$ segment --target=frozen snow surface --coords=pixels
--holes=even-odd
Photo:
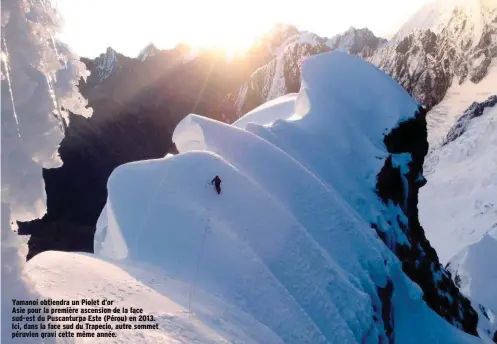
[[[486,19],[489,12],[497,7],[497,0],[433,0],[420,8],[398,31],[392,39],[391,42],[397,42],[407,35],[417,29],[429,29],[438,33],[450,18],[454,10],[460,11],[468,16],[471,20],[473,35],[473,42],[477,43],[481,37],[483,24]]]
[[[472,119],[464,133],[453,141],[429,153],[425,174],[428,182],[420,191],[420,201],[419,206],[420,220],[424,227],[427,237],[435,248],[442,263],[446,263],[460,251],[469,245],[479,241],[487,232],[497,238],[497,106],[485,109],[483,115]]]
[[[269,111],[269,105],[252,112],[248,121],[232,126],[191,114],[176,127],[173,137],[180,154],[160,159],[127,164],[115,169],[108,182],[109,196],[97,226],[94,249],[97,255],[114,261],[116,266],[96,258],[74,254],[47,252],[30,261],[30,274],[36,281],[41,294],[49,295],[59,288],[67,297],[106,296],[125,304],[141,303],[148,313],[160,315],[160,331],[146,334],[127,333],[125,342],[152,342],[151,335],[157,342],[312,343],[375,343],[388,340],[381,311],[395,321],[394,335],[397,343],[476,343],[481,341],[451,326],[427,307],[421,298],[421,290],[404,275],[399,261],[370,227],[371,221],[383,222],[401,210],[391,205],[388,209],[378,199],[374,190],[377,175],[388,156],[382,136],[415,113],[419,106],[387,75],[357,57],[338,52],[313,56],[304,63],[301,93],[274,102],[273,106],[282,119]],[[385,300],[380,300],[377,289],[385,287],[392,282],[394,290],[391,300],[395,311],[389,314]],[[209,182],[215,174],[222,178],[222,193],[218,196]],[[66,282],[56,286],[58,266],[63,266]],[[398,156],[396,164],[407,165],[408,157]],[[296,120],[288,121],[292,102]]]
[[[420,201],[419,206],[420,220],[425,230],[426,235],[437,252],[442,263],[447,265],[463,294],[470,298],[482,321],[494,326],[497,322],[497,197],[497,106],[484,108],[482,115],[470,119],[461,135],[442,146],[437,147],[430,152],[426,161],[425,174],[428,182],[420,191]]]
[[[265,327],[246,314],[237,310],[232,306],[214,296],[205,294],[202,290],[195,290],[195,298],[202,301],[194,303],[195,316],[191,315],[188,310],[189,294],[183,291],[190,290],[190,285],[175,280],[149,268],[145,269],[139,266],[129,265],[122,267],[86,254],[72,254],[60,252],[44,252],[36,257],[27,264],[26,271],[36,283],[36,287],[45,298],[73,300],[106,298],[113,301],[116,307],[128,307],[143,308],[146,314],[153,314],[161,330],[147,330],[139,331],[127,330],[119,331],[119,336],[114,339],[104,338],[79,338],[76,343],[253,343],[279,344],[284,343]]]
[[[497,262],[497,238],[486,233],[479,241],[466,247],[454,257],[450,260],[449,268],[457,277],[458,283],[462,292],[469,296],[472,300],[477,302],[490,310],[497,315],[497,265],[494,263]]]
[[[294,92],[289,94],[285,95],[267,102],[254,109],[233,123],[232,125],[241,129],[245,129],[248,123],[253,123],[261,125],[270,125],[279,119],[289,119],[294,117],[295,109],[295,101],[298,96]]]
[[[448,90],[443,100],[429,111],[427,116],[428,134],[428,139],[431,149],[436,148],[440,145],[449,131],[464,111],[474,102],[480,102],[485,100],[492,95],[497,94],[497,60],[494,60],[491,66],[489,67],[487,76],[476,84],[468,80],[459,85],[455,79]]]

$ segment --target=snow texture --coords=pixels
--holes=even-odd
[[[289,119],[294,116],[295,102],[298,94],[290,93],[265,103],[248,113],[238,120],[233,123],[233,126],[243,129],[245,129],[249,122],[261,125],[270,125],[279,119]]]
[[[448,269],[452,274],[462,293],[472,300],[473,307],[479,311],[480,325],[479,333],[482,337],[485,335],[492,337],[497,321],[497,264],[497,239],[489,234],[485,234],[479,241],[468,246],[451,259],[448,265]]]
[[[1,120],[2,216],[1,220],[2,312],[2,342],[8,342],[11,338],[10,306],[11,298],[28,299],[37,295],[32,289],[23,272],[22,254],[25,254],[21,241],[12,231],[16,220],[32,220],[40,217],[46,212],[46,198],[42,176],[42,168],[58,167],[62,163],[57,152],[58,146],[64,135],[63,128],[67,123],[68,111],[86,116],[91,115],[91,110],[85,108],[86,102],[78,92],[76,85],[80,76],[85,76],[85,68],[66,46],[56,41],[52,35],[59,29],[56,14],[47,1],[6,0],[1,2],[2,19],[1,42],[2,48],[1,81],[2,85]]]
[[[392,39],[391,42],[397,42],[414,31],[418,29],[424,30],[429,29],[437,33],[441,31],[455,10],[459,10],[472,19],[473,29],[473,42],[477,43],[482,33],[481,30],[489,10],[497,8],[497,0],[435,0],[428,3],[422,7],[403,25]]]
[[[497,290],[496,267],[497,209],[495,196],[497,192],[497,161],[496,157],[497,137],[497,105],[495,96],[485,97],[495,89],[490,81],[496,74],[489,74],[480,84],[464,84],[458,87],[451,87],[452,91],[439,107],[435,107],[428,116],[428,124],[435,119],[440,122],[432,125],[431,137],[439,138],[434,142],[425,162],[426,186],[420,190],[419,213],[427,237],[435,248],[442,263],[446,264],[461,292],[471,300],[474,309],[478,311],[480,322],[479,331],[481,336],[488,335],[492,337],[497,323],[496,310]],[[453,113],[468,102],[470,98],[481,100],[470,105],[457,120]],[[455,122],[450,130],[445,129],[449,124]],[[444,134],[446,137],[441,146],[440,141]],[[448,112],[444,115],[440,112],[441,108]],[[453,92],[457,88],[461,92]]]
[[[449,269],[455,274],[457,274],[461,291],[473,300],[489,309],[495,314],[497,314],[497,265],[494,263],[497,262],[497,239],[486,233],[479,241],[465,248],[450,260],[449,265]]]
[[[451,326],[427,307],[421,297],[422,291],[404,275],[399,261],[370,227],[371,222],[386,222],[389,216],[401,211],[397,206],[384,206],[375,193],[376,178],[388,154],[382,138],[400,123],[414,117],[419,105],[387,75],[357,57],[338,52],[315,55],[304,62],[302,87],[298,96],[273,102],[277,113],[288,119],[289,106],[294,100],[294,121],[276,120],[268,106],[251,113],[249,121],[239,121],[236,127],[195,115],[189,115],[177,125],[172,138],[181,154],[160,159],[127,164],[115,169],[108,182],[109,197],[98,223],[95,238],[96,255],[119,261],[128,267],[138,263],[161,272],[184,286],[178,289],[177,300],[188,301],[188,307],[203,324],[213,330],[224,321],[218,306],[209,307],[210,316],[219,319],[214,323],[203,318],[207,298],[215,296],[255,321],[254,330],[262,323],[269,331],[254,333],[246,325],[244,329],[256,342],[313,343],[375,343],[388,341],[388,322],[395,324],[394,339],[400,343],[438,342],[457,343],[475,343],[480,341]],[[220,197],[215,193],[209,182],[215,174],[222,178]],[[393,294],[387,301],[380,298],[378,288],[387,288],[393,284]],[[394,159],[401,169],[406,169],[410,156],[400,155]],[[255,335],[268,337],[257,340]],[[391,314],[389,302],[395,310]]]
[[[476,84],[468,80],[461,84],[459,84],[454,80],[451,86],[448,90],[443,100],[429,111],[427,116],[428,134],[428,140],[431,148],[439,147],[450,130],[456,122],[463,111],[469,107],[474,102],[480,102],[485,100],[492,95],[497,94],[497,62],[494,61],[490,67],[487,75],[483,80]]]
[[[446,263],[455,255],[469,245],[477,242],[487,233],[497,238],[497,204],[495,196],[497,192],[497,161],[496,157],[497,137],[497,106],[486,108],[481,116],[472,119],[461,136],[430,153],[425,172],[428,183],[420,191],[420,220],[425,229],[427,237],[435,248],[442,263]]]

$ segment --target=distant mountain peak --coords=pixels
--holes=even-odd
[[[338,49],[344,51],[363,57],[369,57],[377,50],[380,45],[387,41],[386,40],[375,36],[373,32],[367,28],[358,29],[352,26],[342,34],[338,34],[329,39],[327,43],[328,47],[332,50]]]
[[[149,43],[148,45],[143,48],[140,52],[137,57],[140,61],[144,61],[146,59],[151,56],[154,56],[157,52],[161,51],[153,43]]]
[[[100,56],[95,59],[95,64],[96,74],[99,76],[100,80],[106,79],[116,68],[118,65],[118,56],[117,58],[118,53],[112,48],[108,47],[105,53],[100,54]]]

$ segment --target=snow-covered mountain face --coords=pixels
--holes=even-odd
[[[363,57],[389,74],[398,82],[420,103],[429,110],[443,100],[449,87],[454,84],[460,84],[466,81],[470,83],[479,83],[486,77],[497,54],[497,4],[495,0],[478,1],[438,0],[425,6],[408,21],[389,42],[376,37],[367,29],[359,30],[352,28],[342,34],[329,39],[304,38],[300,45],[295,46],[293,42],[300,36],[307,37],[309,33],[296,33],[293,41],[289,40],[289,49],[280,49],[280,53],[269,63],[255,72],[241,89],[227,97],[226,102],[234,102],[234,107],[230,110],[235,114],[235,118],[261,104],[282,95],[298,91],[302,61],[308,56],[330,50],[339,49]]]
[[[351,27],[346,32],[337,35],[326,41],[326,43],[331,50],[339,49],[361,57],[366,58],[374,54],[376,50],[386,44],[387,40],[377,37],[367,28],[358,29]]]
[[[172,137],[181,154],[152,161],[127,164],[116,169],[109,180],[109,199],[99,219],[95,242],[95,253],[129,263],[139,262],[161,270],[187,286],[191,283],[208,295],[215,295],[251,317],[284,343],[411,343],[428,342],[475,343],[479,341],[455,328],[477,336],[478,318],[468,299],[461,295],[450,275],[440,264],[419,223],[417,211],[418,190],[424,183],[422,169],[424,157],[428,150],[425,111],[399,86],[385,74],[357,57],[342,52],[333,52],[311,57],[304,62],[302,87],[298,95],[284,98],[250,113],[251,121],[237,121],[231,126],[196,115],[189,115],[178,124]],[[218,196],[208,183],[214,174],[222,178],[222,193]],[[199,312],[203,312],[202,300],[197,300]],[[293,111],[285,104],[294,101]],[[183,299],[188,300],[186,286]]]
[[[474,118],[482,116],[486,111],[494,107],[497,107],[497,95],[492,95],[489,99],[485,101],[480,103],[476,102],[471,105],[463,114],[458,120],[453,128],[449,132],[443,143],[444,146],[455,140],[466,132],[468,127],[471,123]],[[494,119],[490,119],[491,121]]]
[[[471,299],[473,306],[480,314],[479,318],[488,320],[489,324],[487,331],[490,335],[497,321],[496,315],[497,285],[495,262],[497,231],[497,208],[495,195],[497,194],[497,96],[493,95],[481,103],[475,102],[466,110],[449,131],[442,144],[429,152],[424,168],[428,184],[420,191],[420,219],[426,231],[427,237],[436,249],[442,263],[447,264],[454,280],[464,294]],[[497,341],[497,332],[493,340]]]
[[[497,261],[497,240],[495,235],[485,234],[479,241],[472,244],[463,249],[448,262],[447,268],[452,274],[457,285],[464,294],[471,298],[474,303],[478,304],[478,308],[484,308],[487,320],[494,320],[497,315],[497,276],[497,265],[487,263]]]
[[[384,48],[377,52],[370,60],[393,77],[416,99],[429,109],[439,103],[445,96],[447,90],[452,83],[460,84],[467,80],[473,83],[478,83],[484,79],[492,62],[497,56],[497,4],[496,0],[482,1],[455,1],[439,0],[424,7],[416,14],[409,21]]]
[[[485,234],[479,241],[468,246],[451,259],[446,268],[451,272],[455,282],[463,294],[467,296],[471,299],[473,307],[479,312],[480,328],[485,331],[494,342],[497,342],[497,331],[495,331],[492,338],[492,331],[494,331],[497,320],[497,264],[488,263],[497,261],[497,235]]]
[[[274,56],[271,61],[254,72],[238,91],[228,95],[224,102],[222,109],[230,112],[226,117],[230,123],[235,120],[243,114],[262,104],[285,94],[297,92],[300,86],[300,72],[303,61],[310,56],[337,49],[363,57],[371,56],[386,40],[377,37],[368,29],[356,29],[352,27],[349,30],[330,39],[321,37],[311,32],[300,32],[294,28],[287,30],[284,39],[276,39],[277,44],[271,44],[271,50]]]
[[[447,134],[442,144],[433,148],[428,154],[424,168],[429,183],[420,191],[420,219],[426,231],[427,237],[436,249],[442,263],[446,264],[454,280],[464,294],[471,299],[473,306],[478,312],[480,320],[488,322],[487,326],[482,326],[491,338],[497,321],[495,300],[497,300],[497,283],[495,265],[497,230],[497,210],[495,199],[497,192],[497,162],[496,158],[497,140],[497,96],[493,95],[484,101],[474,103],[466,109]],[[497,342],[497,333],[494,333],[494,342]]]
[[[155,55],[160,52],[160,48],[159,50],[153,43],[151,43],[141,50],[137,57],[140,61],[144,61],[148,58]]]

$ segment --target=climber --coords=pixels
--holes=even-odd
[[[214,179],[211,182],[211,184],[214,184],[217,192],[219,194],[221,193],[221,189],[220,185],[221,183],[221,179],[216,175]]]

